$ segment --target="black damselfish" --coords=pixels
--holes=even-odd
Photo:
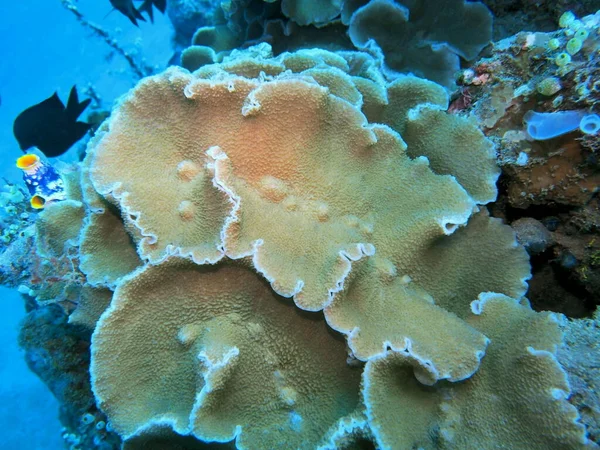
[[[145,19],[141,13],[146,12],[153,23],[153,6],[163,13],[166,11],[166,0],[145,0],[139,9],[136,9],[133,3],[133,0],[109,0],[113,7],[127,17],[134,25],[138,26],[137,20],[145,21]]]
[[[147,13],[152,23],[153,21],[153,6],[157,8],[160,12],[164,14],[166,7],[166,0],[145,0],[141,7],[138,10],[138,11]]]
[[[76,121],[90,103],[92,99],[87,99],[82,102],[79,102],[76,86],[72,86],[66,108],[56,92],[49,98],[25,110],[18,115],[13,124],[13,133],[19,144],[21,150],[25,151],[32,147],[36,147],[48,157],[56,157],[63,154],[89,131],[91,125],[87,123]]]

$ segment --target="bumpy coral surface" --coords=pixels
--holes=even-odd
[[[450,87],[454,80],[454,73],[459,67],[459,56],[466,59],[474,59],[491,38],[492,28],[492,15],[483,3],[460,0],[447,0],[443,2],[432,0],[406,1],[396,0],[354,0],[345,2],[342,20],[349,25],[349,35],[356,48],[366,48],[372,40],[380,47],[385,55],[387,69],[393,72],[414,73]]]
[[[125,436],[131,436],[150,422],[169,423],[181,434],[192,432],[202,440],[224,442],[236,438],[239,448],[274,448],[283,441],[290,448],[315,448],[336,421],[354,411],[359,403],[358,388],[361,369],[347,366],[343,340],[331,338],[324,321],[298,314],[291,305],[275,295],[261,279],[245,268],[226,266],[204,268],[181,260],[150,267],[132,276],[117,289],[112,305],[100,322],[94,336],[92,378],[101,408],[108,412],[116,430]]]
[[[354,336],[350,344],[362,341],[363,350],[354,353],[363,360],[379,350],[387,339],[409,347],[439,369],[439,378],[462,379],[474,372],[488,340],[456,318],[479,292],[492,289],[500,273],[508,274],[497,290],[520,296],[528,269],[523,250],[514,247],[511,231],[500,228],[497,233],[478,233],[479,245],[475,252],[468,231],[443,240],[469,218],[476,204],[454,177],[433,174],[426,158],[409,159],[404,141],[388,127],[368,124],[358,108],[307,77],[316,72],[314,67],[296,76],[285,74],[263,81],[233,74],[258,71],[256,60],[246,63],[243,59],[202,70],[196,78],[176,69],[142,83],[136,93],[115,115],[108,133],[95,146],[90,176],[99,192],[117,200],[143,236],[139,245],[140,254],[156,264],[171,254],[189,255],[196,263],[215,262],[225,256],[235,259],[251,256],[254,268],[265,276],[277,294],[293,298],[302,309],[317,311],[331,304],[335,294],[341,291],[355,261],[369,257],[352,275],[352,287],[337,296],[344,299],[326,313],[334,328]],[[367,330],[378,325],[367,318],[349,319],[353,312],[377,298],[387,299],[379,311],[415,309],[413,313],[372,335]],[[409,323],[421,323],[436,316],[438,332],[461,336],[461,345],[435,349],[422,329]],[[320,55],[312,56],[313,66],[323,61],[319,79],[345,92],[338,80],[345,80]],[[440,292],[438,301],[445,301],[445,292],[468,301],[442,309],[422,290],[425,284],[429,292]],[[504,256],[474,266],[470,263],[490,245],[507,251]],[[178,127],[167,129],[152,127],[159,104],[167,123],[176,123]],[[474,151],[489,159],[489,146],[481,135],[473,141]],[[289,57],[285,54],[276,61],[265,61],[263,67],[275,73],[275,66]],[[467,291],[459,291],[460,274],[472,278]],[[440,260],[453,268],[452,278],[439,271]],[[448,137],[466,125],[445,128]],[[493,180],[497,169],[489,165],[487,178]],[[420,120],[397,108],[412,123]],[[345,61],[331,53],[329,58],[343,65]],[[159,202],[151,192],[162,190]],[[469,267],[477,267],[477,275],[469,273]],[[346,75],[348,86],[353,87],[352,79]],[[472,124],[466,130],[478,134]],[[457,286],[449,291],[447,281]]]
[[[493,148],[474,123],[445,113],[448,101],[444,88],[411,76],[387,84],[383,79],[380,60],[363,53],[308,50],[271,57],[268,45],[233,53],[220,64],[205,66],[193,74],[176,67],[143,81],[123,100],[89,146],[81,177],[84,217],[79,222],[77,267],[83,279],[71,321],[93,327],[91,376],[94,393],[111,426],[130,444],[166,440],[170,431],[205,442],[230,442],[238,448],[348,448],[367,438],[382,448],[433,448],[441,442],[451,448],[493,448],[496,438],[526,448],[585,445],[584,428],[576,422],[577,412],[564,401],[570,390],[552,352],[559,335],[556,323],[515,300],[524,294],[529,271],[527,256],[509,227],[489,216],[483,205],[495,199],[498,170],[493,162]],[[510,406],[521,401],[550,414],[525,420]],[[533,428],[548,431],[544,441],[532,437]],[[516,359],[525,363],[520,372],[507,369]],[[493,424],[525,422],[499,431]],[[492,407],[483,400],[497,397],[502,407]],[[475,423],[485,434],[480,438],[469,423]],[[442,421],[438,409],[448,412]]]
[[[507,297],[486,294],[473,304],[476,314],[468,319],[469,323],[488,335],[492,341],[480,370],[466,382],[452,385],[441,385],[434,389],[426,389],[412,379],[411,370],[422,370],[418,363],[408,356],[392,352],[374,358],[368,362],[364,374],[364,392],[370,418],[379,445],[383,448],[403,449],[410,448],[486,449],[497,448],[497,443],[516,449],[571,449],[592,447],[583,434],[583,425],[577,422],[577,410],[565,400],[570,388],[565,374],[556,359],[556,348],[562,337],[554,317],[547,313],[534,313],[527,304],[521,305]],[[400,407],[403,412],[400,421],[394,416],[393,409]]]
[[[268,0],[222,0],[215,13],[215,25],[201,27],[192,38],[193,46],[182,52],[182,63],[186,67],[194,70],[205,64],[220,61],[232,50],[263,42],[269,42],[276,53],[316,47],[332,50],[366,49],[379,52],[385,59],[384,72],[391,80],[401,74],[413,74],[439,83],[448,88],[454,87],[455,73],[460,67],[460,59],[473,60],[489,42],[492,34],[492,15],[484,4],[476,1],[450,0],[439,2],[432,0],[284,0],[280,2]]]
[[[597,338],[600,333],[600,315],[597,311],[594,318],[590,319],[569,321],[562,324],[565,333],[563,345],[559,348],[558,359],[569,373],[569,380],[573,391],[570,400],[581,412],[581,420],[586,426],[591,439],[596,443],[600,441],[600,402],[598,398],[600,394],[600,346]]]

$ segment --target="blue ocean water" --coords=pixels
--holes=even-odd
[[[32,450],[55,449],[63,449],[63,441],[61,437],[61,425],[57,417],[59,404],[44,384],[27,367],[22,353],[17,344],[18,327],[25,314],[23,302],[19,295],[15,292],[6,288],[0,288],[0,300],[2,304],[3,311],[0,328],[0,406],[0,425],[2,432],[0,439],[0,448],[7,449],[27,448]]]
[[[20,181],[21,173],[15,166],[15,160],[22,154],[12,132],[13,119],[24,109],[52,95],[56,91],[65,102],[72,86],[76,84],[81,92],[90,84],[102,99],[103,107],[110,109],[112,103],[136,82],[126,61],[114,54],[107,44],[78,23],[74,15],[63,6],[59,0],[0,1],[0,39],[1,45],[0,92],[0,176],[14,182]],[[52,450],[65,448],[58,416],[58,403],[39,379],[27,368],[22,354],[17,345],[18,326],[25,313],[23,301],[16,291],[0,287],[0,298],[2,313],[0,320],[0,450]],[[81,0],[75,3],[90,21],[102,27],[118,38],[121,45],[158,70],[164,68],[172,55],[171,45],[172,25],[166,16],[156,13],[155,24],[141,23],[137,29],[122,15],[112,11],[109,1]],[[74,151],[58,159],[69,160],[74,158]]]
[[[101,97],[103,106],[109,110],[114,100],[133,86],[136,80],[124,59],[115,54],[105,42],[78,23],[74,15],[63,6],[60,0],[33,0],[20,2],[3,1],[0,5],[0,36],[2,40],[2,67],[0,71],[0,94],[2,101],[0,108],[0,176],[16,181],[21,175],[14,165],[14,159],[21,154],[12,133],[12,121],[22,110],[48,97],[56,91],[65,102],[71,88],[76,83],[81,93],[90,84]],[[80,0],[74,3],[89,21],[102,27],[118,39],[120,45],[150,66],[155,67],[157,71],[165,67],[172,55],[172,26],[167,17],[157,13],[154,24],[141,22],[139,28],[133,27],[126,17],[113,11],[109,1]]]

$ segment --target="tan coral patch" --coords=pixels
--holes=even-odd
[[[555,318],[550,313],[536,313],[527,306],[502,295],[483,294],[473,307],[481,315],[471,316],[467,322],[490,337],[491,341],[479,371],[471,378],[461,383],[425,388],[409,378],[413,369],[422,370],[418,362],[398,352],[390,351],[368,362],[364,374],[364,394],[367,411],[377,442],[381,447],[400,450],[406,448],[478,450],[496,449],[499,442],[508,448],[540,450],[550,449],[588,449],[584,427],[577,422],[577,410],[566,401],[569,391],[566,375],[555,358],[556,347],[562,339]]]
[[[193,434],[206,441],[227,441],[236,438],[238,448],[271,449],[285,442],[287,448],[314,449],[338,420],[353,413],[359,405],[358,392],[360,369],[347,367],[344,342],[332,336],[322,319],[299,313],[287,302],[273,294],[269,287],[250,270],[237,266],[203,267],[178,259],[144,269],[128,279],[117,289],[113,303],[101,319],[92,339],[92,383],[99,405],[108,415],[115,430],[127,438],[149,424],[160,421],[171,423],[177,432]]]
[[[191,255],[196,262],[215,261],[222,252],[235,259],[251,256],[254,266],[280,295],[291,297],[303,309],[315,311],[326,307],[343,287],[354,262],[375,255],[388,266],[383,277],[371,264],[359,283],[376,298],[388,301],[381,309],[403,308],[395,295],[380,280],[403,276],[413,277],[416,291],[426,288],[439,306],[455,311],[445,298],[439,304],[437,296],[446,291],[445,276],[419,277],[428,263],[422,256],[468,220],[475,203],[453,177],[434,175],[425,158],[409,159],[403,140],[387,126],[367,124],[365,116],[353,105],[303,77],[284,76],[275,79],[251,80],[216,71],[213,79],[197,78],[175,68],[142,83],[113,117],[109,134],[96,145],[92,175],[99,192],[118,198],[124,211],[132,213],[141,233],[140,254],[156,262],[170,254]],[[451,363],[450,342],[422,357],[438,360],[440,377],[457,380],[467,377],[476,369],[486,341],[447,312],[422,304],[424,310],[438,311],[436,326],[455,330],[459,338],[462,357]],[[429,96],[438,101],[446,97],[431,83],[420,84],[412,78],[394,84],[395,109],[406,115],[406,110]],[[363,322],[363,336],[375,336],[361,358],[382,347],[381,334],[369,334]],[[427,341],[414,330],[404,335],[416,348]],[[422,88],[412,97],[400,100],[400,94],[416,83]],[[179,174],[188,173],[190,167],[203,168],[190,182],[184,182]],[[477,292],[460,300],[469,301],[485,288],[489,278],[483,277]],[[347,335],[358,324],[333,325]],[[470,271],[467,262],[453,260],[459,270]],[[166,180],[148,191],[148,172],[152,182]],[[148,111],[159,111],[160,122],[169,126],[153,126],[158,117]],[[475,253],[484,260],[490,255],[475,249]],[[498,263],[513,265],[511,259]],[[153,190],[161,196],[148,195]]]

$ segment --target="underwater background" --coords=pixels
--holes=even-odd
[[[1,2],[0,7],[0,33],[4,43],[2,47],[3,63],[0,72],[0,162],[0,176],[12,182],[20,182],[21,174],[14,163],[20,152],[12,131],[13,122],[20,111],[57,91],[61,98],[66,98],[73,84],[83,87],[93,84],[108,107],[119,96],[131,88],[134,82],[126,62],[115,55],[106,44],[80,25],[69,11],[58,1]],[[0,421],[3,431],[0,441],[0,449],[60,449],[65,447],[58,415],[59,405],[51,393],[28,368],[17,343],[17,335],[20,322],[25,316],[22,298],[16,290],[2,287],[1,295],[4,307],[1,329],[1,367]],[[133,27],[126,17],[112,11],[109,1],[86,1],[77,3],[87,17],[114,33],[122,44],[132,51],[141,53],[149,64],[159,70],[165,67],[172,55],[171,37],[173,33],[172,25],[166,16],[158,14],[154,24],[141,23],[139,28]],[[74,160],[77,156],[70,154],[62,157],[67,160]]]
[[[1,187],[0,297],[5,305],[0,324],[0,449],[194,449],[199,448],[592,449],[600,442],[600,209],[600,116],[600,1],[324,0],[168,0],[162,13],[160,0],[27,0],[0,4],[3,65],[0,74],[0,167]],[[62,147],[49,135],[70,134],[77,121],[86,123],[85,136]],[[55,117],[68,110],[74,85],[84,112],[61,123]],[[55,91],[64,106],[43,109]]]

